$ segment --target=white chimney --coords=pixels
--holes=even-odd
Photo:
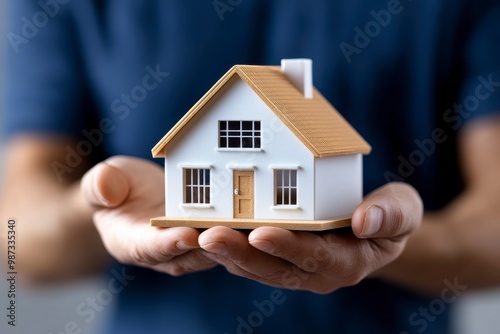
[[[310,99],[313,97],[312,70],[312,59],[281,59],[281,67],[282,71],[287,77],[294,86],[303,94],[305,98]]]

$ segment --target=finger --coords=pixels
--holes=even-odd
[[[154,266],[171,260],[175,257],[185,253],[191,250],[199,248],[198,241],[199,232],[194,229],[186,227],[166,228],[155,228],[150,226],[147,222],[147,218],[144,218],[144,222],[136,221],[131,222],[122,220],[116,221],[113,210],[103,211],[96,212],[95,224],[102,238],[104,244],[109,253],[119,261],[125,264],[144,266]]]
[[[274,227],[261,227],[251,232],[248,238],[251,245],[256,248],[262,251],[292,263],[305,272],[323,272],[333,265],[334,255],[338,256],[347,250],[346,249],[340,250],[334,254],[334,248],[326,243],[321,237],[315,234],[306,232],[295,232]],[[340,243],[335,247],[340,248]]]
[[[164,199],[165,194],[164,181],[164,170],[156,164],[150,161],[143,159],[125,156],[116,156],[106,160],[105,163],[120,170],[123,174],[128,182],[130,190],[129,196],[127,202],[144,199],[146,197],[151,198]]]
[[[218,263],[211,259],[204,250],[200,249],[194,249],[175,257],[171,260],[167,262],[161,263],[157,265],[152,267],[154,270],[165,273],[168,273],[173,276],[178,276],[183,275],[189,273],[202,271],[210,269],[218,265]]]
[[[129,192],[129,184],[127,178],[121,171],[121,170],[105,162],[103,162],[98,164],[85,174],[81,185],[84,197],[93,205],[97,206],[113,208],[121,204],[126,198]]]
[[[155,164],[149,161],[137,158],[121,156],[117,156],[108,159],[97,165],[84,175],[81,186],[84,197],[92,204],[101,207],[113,208],[118,206],[123,203],[127,198],[128,203],[146,198],[156,199],[150,203],[157,202],[164,197],[164,183],[158,181],[164,179],[163,170]]]
[[[303,289],[322,294],[331,292],[342,286],[348,286],[356,284],[364,277],[369,270],[370,266],[367,262],[372,253],[368,246],[368,242],[352,236],[330,234],[321,236],[313,233],[305,232],[295,232],[273,227],[260,227],[251,232],[249,236],[250,244],[262,251],[291,263],[294,265],[291,271],[284,276],[287,286],[296,289]]]
[[[292,264],[284,260],[262,252],[250,245],[246,234],[226,227],[214,227],[200,234],[199,241],[200,247],[208,252],[218,255],[212,258],[224,266],[228,271],[234,274],[252,279],[275,286],[283,286],[285,275],[291,270]]]
[[[420,196],[414,188],[404,183],[390,183],[376,190],[367,196],[359,206],[355,210],[352,217],[352,228],[355,235],[361,238],[393,238],[407,235],[417,228],[421,222],[423,213],[423,206]]]

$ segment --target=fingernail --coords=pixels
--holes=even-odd
[[[97,197],[101,203],[105,206],[109,206],[110,202],[105,198],[103,196],[98,190],[96,193],[96,195]]]
[[[363,229],[361,233],[361,237],[370,237],[376,234],[380,230],[384,216],[384,212],[380,207],[376,206],[372,206],[368,208],[368,209],[365,215]]]
[[[187,244],[183,241],[179,241],[176,243],[176,247],[178,250],[185,251],[193,249],[198,248],[197,246],[192,246]]]
[[[264,252],[268,253],[272,253],[274,252],[276,248],[274,244],[271,242],[267,240],[253,240],[255,241],[250,241],[250,244],[254,247]]]
[[[109,201],[105,198],[101,192],[100,193],[99,187],[97,181],[97,179],[94,174],[92,180],[92,191],[95,196],[99,201],[101,205],[107,206],[109,205]]]
[[[218,242],[212,242],[214,243],[210,243],[203,245],[201,245],[202,248],[211,253],[223,255],[227,253],[227,247],[224,243]]]
[[[107,165],[106,172],[101,176],[106,178],[102,182],[100,190],[100,195],[101,200],[104,200],[106,205],[111,206],[115,206],[121,204],[125,200],[128,195],[129,191],[128,181],[127,180],[121,171],[111,165]]]

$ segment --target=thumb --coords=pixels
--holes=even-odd
[[[381,187],[369,194],[355,210],[352,217],[352,227],[354,234],[360,238],[393,238],[403,236],[410,233],[418,227],[422,220],[423,212],[423,205],[420,197],[417,191],[408,184],[395,182]]]
[[[116,207],[123,203],[129,194],[130,187],[127,179],[121,170],[109,164],[105,161],[100,163],[95,166],[84,175],[81,183],[81,187],[84,197],[90,204],[101,207],[106,207],[111,208]]]

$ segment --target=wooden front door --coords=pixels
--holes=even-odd
[[[254,218],[254,171],[237,171],[235,170],[233,174],[233,206],[234,218]]]

